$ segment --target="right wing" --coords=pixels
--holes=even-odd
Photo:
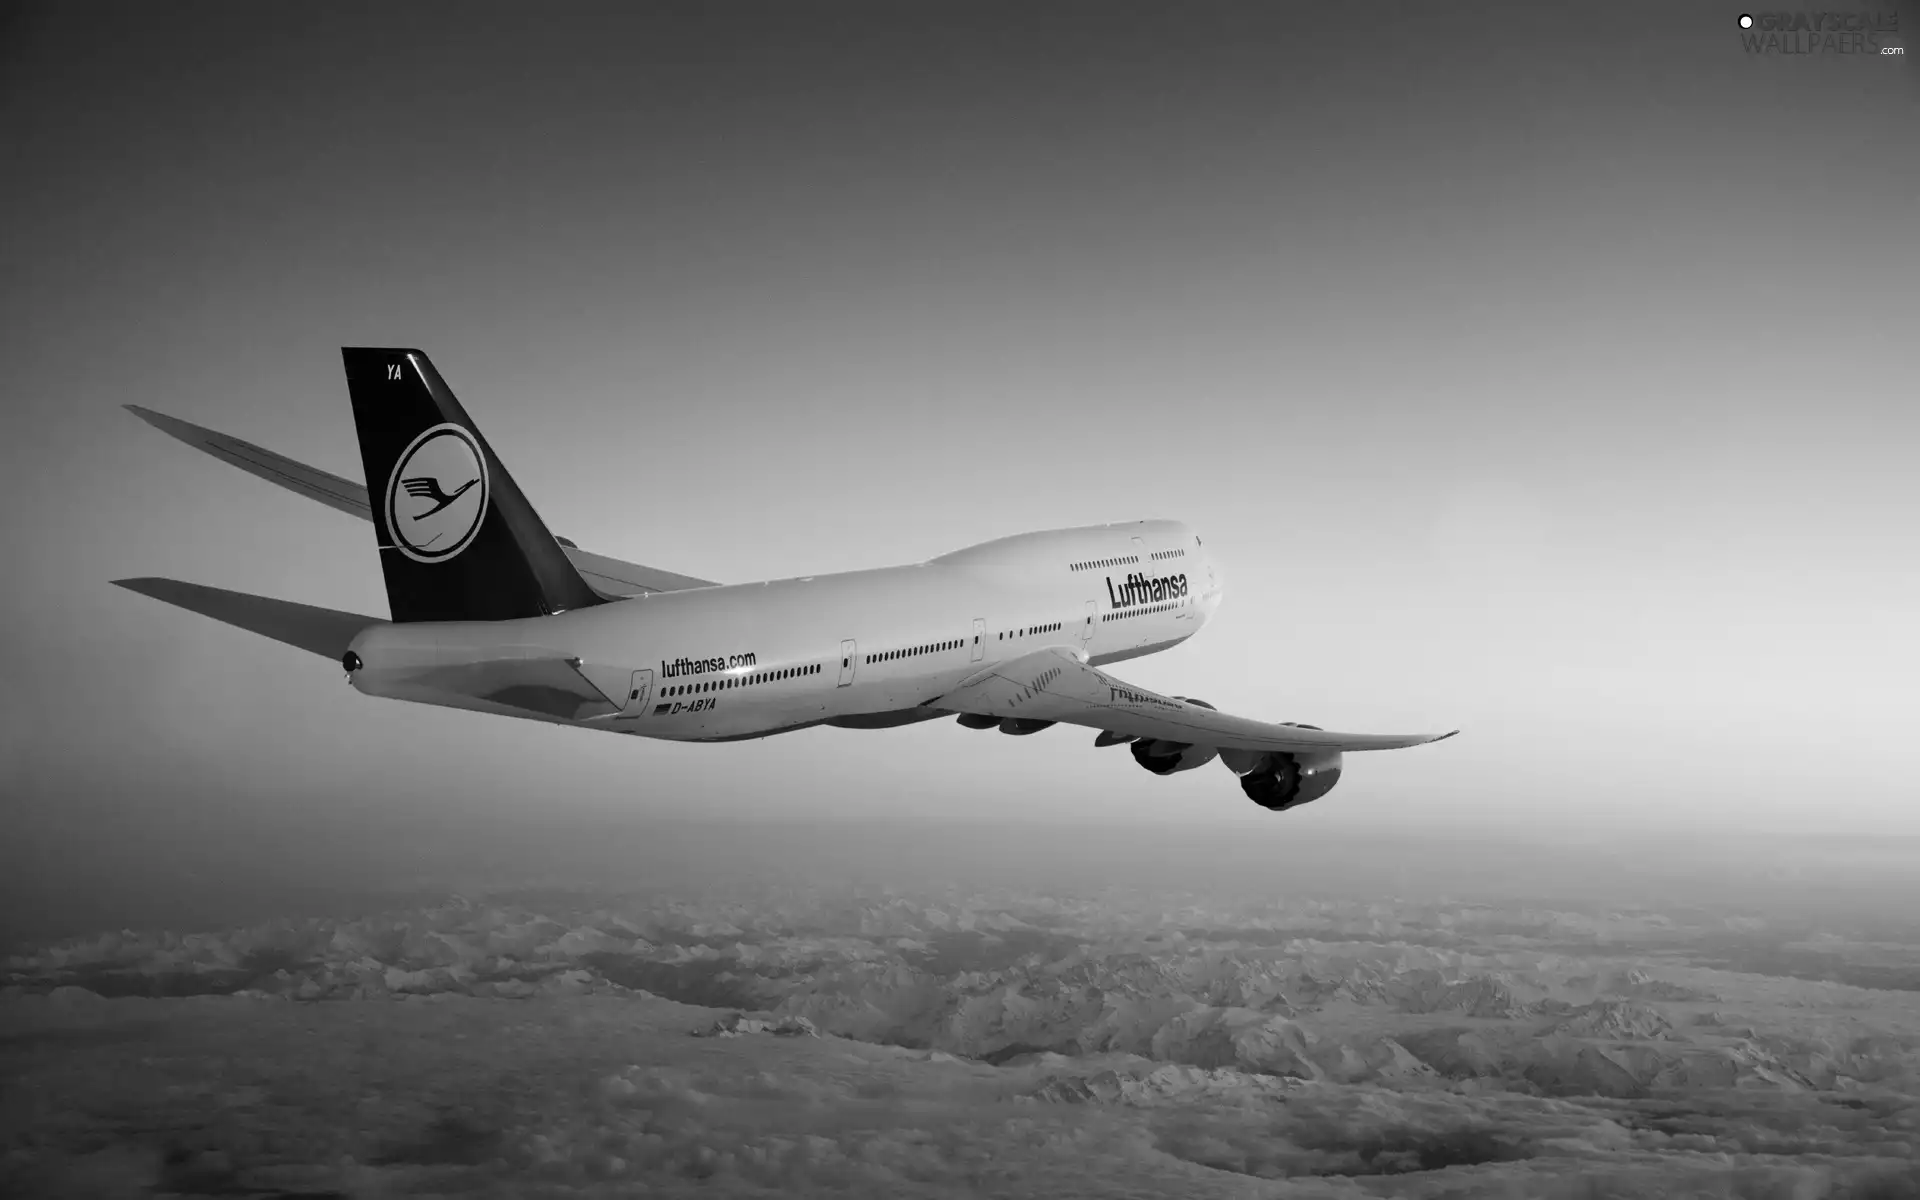
[[[150,424],[181,441],[245,471],[328,506],[371,522],[373,516],[367,487],[288,458],[246,441],[129,403],[124,407]],[[583,551],[566,538],[555,538],[589,585],[606,594],[622,596],[715,586],[714,582]]]
[[[1066,648],[1054,647],[1035,651],[979,672],[948,693],[926,702],[931,707],[977,716],[1063,722],[1134,737],[1249,751],[1306,753],[1398,749],[1440,740],[1458,733],[1395,735],[1345,733],[1258,721],[1225,713],[1180,698],[1166,697],[1106,675]]]

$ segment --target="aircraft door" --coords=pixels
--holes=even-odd
[[[984,636],[986,623],[983,618],[975,618],[972,622],[972,634],[971,661],[978,662],[984,658],[985,652]]]
[[[633,671],[631,678],[629,693],[619,719],[625,720],[639,717],[645,712],[650,699],[653,674],[651,669]]]
[[[855,663],[857,659],[857,642],[851,639],[841,641],[841,650],[842,660],[839,678],[837,686],[844,687],[849,685],[854,681],[855,673]]]
[[[1080,634],[1080,641],[1084,644],[1090,643],[1094,635],[1095,625],[1098,615],[1098,601],[1089,599],[1086,603],[1083,625]]]

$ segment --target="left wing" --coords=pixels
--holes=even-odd
[[[1081,661],[1072,651],[1057,647],[1037,651],[995,666],[972,677],[953,690],[928,702],[927,706],[986,717],[1065,722],[1134,737],[1249,751],[1308,752],[1381,750],[1403,748],[1440,740],[1458,733],[1397,735],[1343,733],[1246,719],[1124,683]]]

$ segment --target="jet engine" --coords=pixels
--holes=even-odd
[[[1004,733],[1017,736],[1034,734],[1058,723],[1052,720],[1029,718],[1005,718],[975,714],[960,714],[956,722],[966,728],[977,730],[997,728]]]
[[[1243,791],[1257,804],[1272,811],[1285,811],[1325,796],[1337,784],[1343,768],[1342,754],[1337,751],[1313,752],[1265,752],[1228,750],[1221,754],[1222,763],[1240,777]],[[1312,729],[1320,728],[1302,723],[1286,722],[1294,727]]]
[[[1136,762],[1145,769],[1159,775],[1168,775],[1202,766],[1220,754],[1218,748],[1165,740],[1140,738],[1132,741],[1129,747]],[[1183,697],[1174,698],[1203,708],[1214,709],[1212,705],[1200,700]]]
[[[1032,734],[1053,726],[1056,722],[1052,720],[1025,718],[1006,718],[999,723],[999,728],[1003,733],[1019,736]]]
[[[1130,744],[1132,757],[1145,769],[1159,775],[1168,775],[1202,766],[1220,754],[1217,748],[1157,739],[1139,739]]]

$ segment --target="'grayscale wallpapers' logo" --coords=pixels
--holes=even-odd
[[[428,563],[450,560],[468,546],[478,533],[486,514],[489,488],[485,457],[473,433],[455,423],[445,423],[421,432],[400,456],[391,472],[386,491],[385,516],[396,548],[413,561]]]
[[[1888,45],[1884,39],[1900,32],[1898,12],[1857,10],[1853,11],[1800,11],[1739,14],[1737,21],[1742,42],[1748,54],[1792,56],[1797,55],[1853,55],[1900,57],[1906,52],[1903,45]]]

